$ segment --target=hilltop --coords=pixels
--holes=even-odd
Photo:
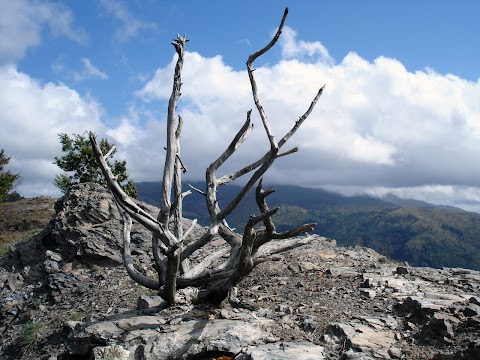
[[[355,196],[349,197],[319,189],[306,188],[297,186],[271,185],[277,191],[268,198],[270,208],[279,206],[280,210],[275,216],[275,223],[279,230],[289,229],[300,224],[313,222],[318,223],[314,231],[319,235],[334,239],[342,246],[363,246],[368,247],[394,260],[405,261],[415,266],[442,267],[459,267],[480,270],[480,214],[449,206],[439,206],[420,201],[389,196],[382,199],[366,196]],[[197,193],[185,197],[184,211],[185,217],[198,219],[201,224],[207,225],[208,219],[203,196]],[[240,232],[250,215],[259,213],[252,193],[245,200],[228,219],[229,224]],[[139,199],[154,205],[158,204],[160,184],[153,183],[138,183]],[[231,200],[238,191],[239,187],[232,185],[220,187],[219,200],[222,205]],[[203,183],[192,183],[196,187],[202,189]]]
[[[121,220],[109,193],[98,185],[86,184],[79,186],[57,202],[55,215],[44,230],[26,242],[18,243],[10,254],[0,259],[0,286],[2,293],[0,312],[0,358],[8,359],[104,359],[114,355],[119,359],[215,359],[219,360],[304,359],[475,359],[480,357],[480,273],[472,270],[453,268],[438,269],[413,267],[403,263],[395,263],[367,247],[339,247],[334,240],[320,236],[307,246],[285,254],[278,260],[260,265],[241,283],[236,296],[242,307],[233,307],[227,302],[218,307],[191,305],[189,291],[179,293],[178,305],[168,308],[154,293],[135,284],[127,275],[121,263]],[[150,233],[134,224],[132,240],[135,246],[134,256],[140,270],[147,274],[151,270]],[[201,257],[213,250],[208,248],[196,254]],[[153,215],[158,209],[144,205]]]

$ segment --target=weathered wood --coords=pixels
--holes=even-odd
[[[198,301],[219,302],[226,298],[231,290],[260,263],[275,258],[276,254],[306,244],[315,237],[291,238],[313,230],[314,224],[305,224],[287,232],[277,233],[273,218],[278,209],[269,209],[266,199],[275,190],[269,189],[264,191],[262,177],[277,159],[297,152],[298,146],[281,153],[280,148],[290,139],[311,113],[323,91],[323,86],[318,92],[308,109],[278,143],[270,126],[266,112],[260,100],[254,73],[254,61],[271,49],[279,39],[288,13],[286,8],[277,32],[271,41],[264,47],[248,57],[247,68],[254,103],[259,114],[271,148],[259,159],[235,172],[218,178],[217,174],[222,165],[231,157],[244,142],[253,129],[251,118],[252,109],[248,111],[246,120],[229,145],[206,170],[206,184],[205,191],[189,186],[204,196],[211,221],[209,227],[195,239],[184,245],[184,241],[193,231],[196,221],[184,233],[183,224],[183,198],[192,191],[182,192],[182,175],[188,170],[180,155],[180,140],[183,123],[181,116],[176,117],[176,109],[181,93],[181,75],[187,38],[179,36],[172,42],[178,56],[175,68],[172,92],[168,103],[167,126],[167,143],[162,185],[161,208],[157,218],[150,215],[125,194],[114,178],[96,141],[94,134],[90,135],[92,148],[124,221],[124,245],[123,258],[127,272],[132,279],[142,285],[155,290],[170,304],[174,304],[176,290],[192,286],[199,289]],[[132,218],[152,232],[152,254],[158,279],[150,279],[136,269],[131,253],[130,237]],[[253,188],[257,184],[256,199],[260,214],[250,216],[242,235],[236,233],[228,226],[226,219],[238,206]],[[231,202],[222,208],[218,204],[217,188],[247,174],[251,175]],[[220,237],[228,244],[212,250],[198,263],[191,265],[189,258],[195,252]],[[265,227],[257,227],[261,222]]]
[[[123,237],[123,259],[124,265],[129,275],[133,280],[141,285],[154,290],[158,290],[160,286],[160,282],[148,278],[142,274],[135,268],[133,264],[133,260],[131,255],[130,236],[132,224],[132,219],[125,211],[121,210],[121,214],[123,219],[124,224]]]
[[[248,73],[250,80],[254,101],[260,116],[269,140],[270,144],[272,150],[278,148],[278,144],[276,142],[268,121],[267,116],[263,107],[259,99],[258,94],[256,82],[252,72],[254,72],[253,65],[254,61],[260,56],[264,54],[274,46],[278,40],[282,32],[285,21],[288,14],[288,8],[286,8],[280,24],[278,29],[275,35],[271,41],[263,48],[255,53],[250,55],[246,63]]]

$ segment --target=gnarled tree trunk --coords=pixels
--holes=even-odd
[[[254,101],[271,148],[256,161],[231,174],[217,177],[217,171],[229,159],[248,136],[253,128],[250,117],[252,110],[247,111],[246,121],[227,148],[206,170],[206,192],[195,189],[204,195],[211,220],[209,228],[199,237],[185,246],[185,241],[192,228],[183,233],[182,220],[182,199],[191,192],[182,192],[181,175],[187,171],[180,157],[180,137],[182,129],[182,119],[175,114],[182,84],[181,77],[187,38],[178,35],[176,40],[172,41],[178,55],[174,76],[173,87],[168,106],[167,129],[167,144],[162,186],[161,211],[156,219],[142,209],[122,191],[109,168],[93,134],[90,138],[94,152],[124,220],[124,239],[123,260],[128,273],[136,282],[148,288],[156,290],[170,304],[174,303],[176,290],[192,286],[199,289],[197,301],[219,302],[227,297],[229,291],[234,287],[260,263],[271,259],[276,254],[305,244],[312,240],[313,236],[298,237],[314,229],[315,224],[305,224],[290,231],[277,233],[272,217],[279,209],[269,209],[265,199],[275,190],[270,189],[265,191],[262,188],[262,177],[277,158],[297,152],[297,147],[284,152],[279,151],[308,117],[322,93],[323,87],[319,90],[306,112],[293,124],[292,128],[277,141],[270,127],[266,113],[259,99],[253,65],[256,59],[274,46],[281,34],[288,13],[286,9],[277,32],[272,40],[263,48],[248,57],[247,66]],[[152,252],[158,277],[154,279],[148,278],[135,268],[131,254],[130,233],[132,218],[140,223],[152,232]],[[255,193],[260,215],[252,215],[246,224],[243,235],[233,232],[226,222],[226,218],[242,201],[253,188],[258,183]],[[231,182],[238,178],[249,174],[250,178],[232,201],[221,209],[217,199],[217,188]],[[229,244],[228,257],[222,261],[227,253],[223,248],[207,256],[199,263],[194,266],[190,265],[189,258],[194,252],[213,240],[218,235]]]

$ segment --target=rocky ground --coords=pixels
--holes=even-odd
[[[127,275],[121,264],[120,249],[121,224],[108,193],[93,185],[84,185],[56,204],[56,215],[43,232],[26,242],[17,244],[13,252],[0,260],[0,359],[217,359],[457,359],[480,359],[480,272],[463,269],[416,268],[392,262],[370,249],[337,247],[335,241],[319,237],[307,246],[285,253],[280,260],[261,264],[239,286],[237,296],[242,308],[233,307],[227,302],[218,307],[191,305],[192,295],[187,291],[179,295],[179,304],[167,309],[154,293],[135,284]],[[149,254],[149,234],[143,229],[134,226],[132,240],[136,249],[134,254],[139,267],[146,273],[151,272]],[[211,248],[195,254],[199,259]],[[212,246],[224,246],[220,241]]]

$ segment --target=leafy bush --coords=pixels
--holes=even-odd
[[[65,154],[61,157],[55,157],[54,163],[66,172],[56,176],[54,183],[63,193],[66,193],[72,185],[79,183],[92,182],[99,183],[106,186],[105,180],[93,153],[87,133],[83,135],[75,134],[71,137],[64,133],[60,133],[59,138],[62,145],[62,150]],[[112,164],[107,161],[111,169],[119,184],[128,195],[134,198],[138,195],[136,186],[128,177],[126,169],[126,161],[116,161]],[[99,143],[103,153],[107,153],[114,147],[106,139],[102,139]],[[116,153],[115,149],[109,155],[110,158]]]

